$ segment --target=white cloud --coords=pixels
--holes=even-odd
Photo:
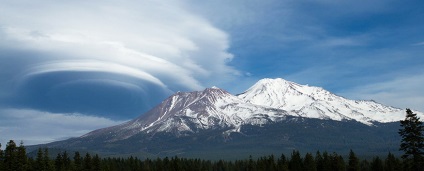
[[[418,110],[423,113],[424,109],[424,94],[422,85],[424,85],[424,74],[416,74],[407,76],[394,78],[391,80],[359,86],[349,90],[348,89],[346,93],[342,93],[343,95],[357,99],[374,100],[383,104],[392,106],[404,109],[407,108]]]
[[[93,130],[123,123],[125,121],[113,121],[106,118],[90,116],[86,116],[76,113],[69,114],[57,113],[52,113],[28,109],[16,109],[10,108],[8,109],[0,109],[0,141],[4,146],[8,140],[15,140],[15,142],[23,141],[25,146],[26,145],[46,143],[71,137],[78,137]]]
[[[134,94],[145,97],[146,103],[164,95],[153,94],[157,91],[145,87],[146,81],[162,87],[168,93],[173,91],[202,89],[205,85],[216,84],[217,77],[221,81],[231,79],[239,72],[226,64],[233,59],[232,54],[228,53],[229,39],[227,34],[209,23],[209,21],[190,12],[178,1],[161,2],[157,1],[85,1],[81,0],[73,1],[46,1],[40,2],[20,0],[16,1],[8,1],[0,0],[0,50],[8,53],[0,53],[0,67],[7,68],[5,72],[0,72],[0,99],[11,99],[22,91],[15,89],[22,87],[34,91],[38,91],[33,86],[41,85],[30,81],[37,80],[38,76],[51,73],[59,74],[67,72],[79,73],[83,75],[89,72],[100,72],[111,76],[75,78],[65,77],[73,80],[59,81],[38,79],[38,81],[51,81],[43,85],[58,88],[62,85],[78,82],[97,82],[134,90]],[[0,109],[0,142],[5,142],[9,139],[22,140],[27,144],[45,143],[62,137],[79,136],[91,130],[120,123],[105,118],[71,114],[51,113],[34,110],[18,109]],[[136,78],[136,81],[123,78],[116,78],[118,76]],[[138,95],[140,89],[147,94]],[[15,106],[31,106],[23,103]],[[88,86],[95,86],[99,84],[84,84]]]
[[[26,2],[28,6],[21,6],[20,2],[14,2],[6,3],[0,7],[1,14],[0,21],[2,36],[0,46],[41,52],[50,58],[40,59],[36,65],[50,65],[50,68],[58,68],[63,66],[67,63],[69,67],[62,68],[62,70],[74,70],[76,65],[95,66],[110,63],[126,67],[112,67],[115,71],[131,74],[138,72],[146,73],[170,87],[182,87],[188,89],[201,89],[204,83],[216,75],[229,76],[239,74],[236,70],[226,65],[232,59],[232,55],[226,51],[229,45],[227,34],[211,25],[208,21],[186,11],[177,1],[164,3],[155,1],[133,2],[129,1],[119,2],[92,1],[88,2],[82,1],[76,1],[63,3],[52,1],[47,3],[40,3]],[[49,62],[55,59],[55,63]],[[60,64],[55,67],[54,64]]]

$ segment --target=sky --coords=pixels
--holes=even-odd
[[[20,0],[12,1],[0,0],[0,93],[0,143],[4,146],[8,140],[22,141],[27,145],[45,143],[80,136],[92,130],[122,123],[141,115],[175,92],[201,90],[207,87],[217,86],[235,94],[241,93],[262,78],[281,78],[302,84],[321,87],[346,98],[357,100],[374,100],[385,105],[424,111],[424,1],[418,0],[405,1],[385,0],[366,1],[350,0],[343,1],[325,0],[231,0],[197,1],[191,0],[153,1],[149,0],[139,1],[126,0],[120,1],[83,0],[65,1],[44,0],[40,1]]]

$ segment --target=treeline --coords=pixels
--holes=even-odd
[[[243,160],[228,161],[220,160],[216,161],[196,159],[181,158],[177,157],[166,158],[146,159],[142,160],[135,157],[123,158],[101,158],[97,155],[87,153],[83,155],[76,151],[72,156],[65,151],[58,153],[55,159],[49,158],[49,153],[48,149],[39,149],[35,158],[28,157],[22,141],[18,147],[12,139],[7,144],[5,150],[0,150],[0,170],[3,171],[257,171],[346,171],[401,171],[403,170],[408,171],[414,169],[408,169],[410,165],[405,161],[399,159],[390,153],[383,159],[376,157],[369,161],[359,159],[351,149],[348,158],[345,159],[340,155],[336,153],[318,152],[314,154],[308,153],[302,155],[297,151],[293,151],[288,158],[283,154],[277,157],[273,155],[266,156],[255,159],[251,157]]]

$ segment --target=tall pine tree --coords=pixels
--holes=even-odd
[[[74,170],[76,171],[80,171],[84,170],[82,168],[82,159],[79,152],[75,152],[73,159],[74,159]]]
[[[1,148],[1,142],[0,145],[0,170],[4,170],[3,167],[3,163],[4,159],[3,150]]]
[[[6,171],[15,171],[18,169],[17,156],[17,147],[14,141],[12,140],[11,140],[7,143],[6,148],[4,154],[4,164],[3,169]]]
[[[422,170],[424,166],[423,158],[424,152],[424,139],[423,132],[424,128],[423,124],[416,115],[410,109],[406,109],[406,116],[405,120],[400,121],[402,129],[399,129],[399,133],[402,139],[401,140],[400,150],[406,152],[401,157],[411,166],[413,170]]]
[[[354,150],[350,150],[349,155],[349,159],[347,169],[349,171],[358,171],[360,170],[359,159],[358,159],[353,151]]]
[[[17,162],[18,166],[17,171],[26,171],[28,168],[28,159],[26,153],[26,149],[23,144],[23,142],[22,140],[19,147],[17,147]]]

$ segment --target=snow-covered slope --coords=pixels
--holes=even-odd
[[[314,118],[339,121],[346,120],[354,120],[371,126],[375,122],[395,122],[401,120],[406,116],[404,110],[382,105],[373,101],[358,101],[345,99],[321,88],[304,85],[300,85],[280,78],[277,79],[262,79],[242,94],[235,96],[224,90],[215,87],[205,89],[204,91],[184,92],[179,92],[169,97],[160,104],[146,113],[135,119],[126,123],[112,127],[97,130],[83,136],[84,137],[92,137],[101,136],[110,141],[114,141],[126,139],[142,132],[150,134],[154,134],[158,132],[168,132],[178,136],[196,133],[202,130],[215,129],[224,130],[224,134],[230,132],[239,132],[242,125],[261,125],[285,120],[287,115],[309,118]],[[420,118],[424,118],[422,113],[416,112]]]
[[[405,117],[405,111],[401,109],[390,107],[371,101],[362,101],[350,100],[343,98],[323,89],[323,88],[304,85],[300,85],[296,83],[277,78],[278,79],[263,79],[259,81],[245,92],[237,96],[248,103],[276,108],[288,111],[290,113],[295,113],[301,116],[309,118],[329,119],[334,120],[355,120],[369,125],[373,122],[393,122],[401,120]],[[422,115],[422,113],[417,114]]]
[[[221,129],[227,129],[227,132],[238,132],[241,125],[247,124],[256,125],[265,124],[269,122],[275,122],[284,119],[288,114],[286,111],[247,103],[224,90],[215,87],[208,88],[203,91],[187,92],[179,92],[168,98],[159,105],[138,118],[123,124],[113,127],[97,130],[83,136],[86,137],[103,133],[110,134],[111,141],[119,140],[128,138],[140,132],[152,133],[159,132],[171,132],[178,136],[197,132],[201,130],[218,128]]]

